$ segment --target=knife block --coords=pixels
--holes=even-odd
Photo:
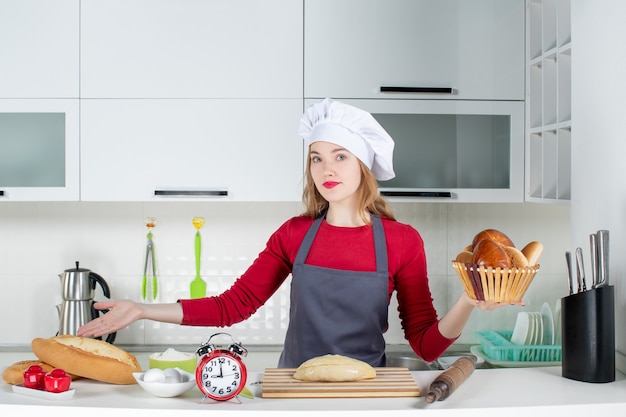
[[[570,295],[561,299],[562,353],[562,377],[584,382],[601,383],[613,382],[615,378],[615,325],[614,302],[614,286],[605,286]]]

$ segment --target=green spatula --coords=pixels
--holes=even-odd
[[[190,294],[191,298],[201,298],[206,296],[206,282],[201,278],[200,273],[201,244],[201,239],[200,230],[203,226],[205,222],[205,219],[201,217],[193,217],[192,222],[197,231],[195,237],[195,252],[196,274],[195,278],[191,281],[190,288]]]

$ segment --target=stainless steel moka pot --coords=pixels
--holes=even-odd
[[[110,298],[110,291],[107,282],[99,275],[87,269],[79,267],[79,263],[77,260],[75,268],[65,270],[64,273],[60,274],[63,302],[56,306],[58,311],[60,323],[58,335],[76,335],[78,328],[90,321],[100,316],[100,310],[94,309],[96,284],[100,284],[105,298]],[[113,343],[117,334],[115,332],[106,336],[106,342]]]

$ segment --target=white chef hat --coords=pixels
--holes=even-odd
[[[394,142],[391,137],[370,113],[355,107],[327,98],[310,106],[304,113],[300,121],[299,134],[306,142],[307,146],[318,141],[324,141],[334,143],[343,147],[360,159],[372,172],[377,180],[385,181],[395,177],[393,166],[393,156]]]

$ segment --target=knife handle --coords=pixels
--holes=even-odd
[[[598,281],[598,253],[597,234],[590,234],[590,261],[591,275],[592,281],[591,283],[592,287],[596,285]]]
[[[582,248],[578,247],[575,252],[576,260],[576,271],[577,275],[578,287],[577,292],[586,291],[585,279],[584,266],[583,261]]]
[[[571,252],[567,251],[566,250],[565,254],[568,278],[569,294],[572,295],[573,293],[573,277],[571,265]]]
[[[609,259],[609,230],[600,230],[597,232],[598,250],[598,272],[599,270],[598,280],[596,286],[603,286],[608,285],[609,275],[608,277]]]

